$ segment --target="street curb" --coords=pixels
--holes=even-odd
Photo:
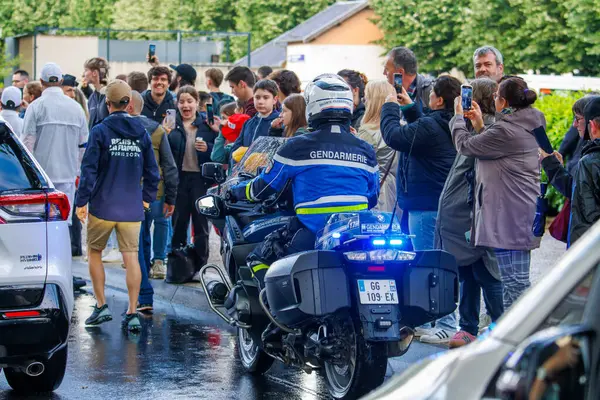
[[[155,300],[159,300],[175,304],[202,311],[211,311],[205,295],[199,283],[175,284],[171,284],[167,283],[163,280],[153,280],[150,281],[154,290]],[[106,280],[105,286],[112,289],[122,292],[127,293],[126,280],[126,271],[118,264],[111,264],[105,263],[105,272]],[[91,280],[87,263],[77,259],[73,259],[72,266],[72,271],[74,276],[79,276],[90,283],[85,287],[91,291]]]

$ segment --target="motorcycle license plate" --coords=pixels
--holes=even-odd
[[[357,280],[359,291],[360,304],[398,304],[398,295],[395,280]]]

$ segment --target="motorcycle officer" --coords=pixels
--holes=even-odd
[[[266,199],[270,196],[283,190],[289,181],[293,196],[296,215],[286,227],[277,230],[268,235],[247,258],[247,264],[260,284],[264,288],[264,277],[271,263],[293,253],[314,249],[316,234],[323,229],[331,214],[362,211],[374,207],[377,203],[379,191],[379,174],[374,147],[350,133],[350,123],[354,106],[352,92],[343,78],[333,74],[325,74],[317,77],[306,87],[305,94],[307,118],[312,131],[289,139],[279,150],[267,168],[257,178],[235,185],[225,196],[230,201],[244,200],[254,202]]]

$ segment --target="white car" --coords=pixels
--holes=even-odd
[[[72,283],[70,242],[67,218],[70,211],[69,202],[65,194],[57,191],[41,168],[6,124],[0,122],[0,365],[10,386],[16,391],[27,393],[52,391],[60,385],[64,376],[67,360],[67,342],[74,303]]]
[[[365,400],[472,399],[600,399],[600,269],[600,221],[571,248],[552,270],[538,283],[522,296],[502,318],[488,336],[461,348],[424,359],[364,398]]]

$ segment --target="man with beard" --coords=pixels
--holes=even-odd
[[[172,92],[176,92],[181,87],[189,85],[195,87],[195,81],[197,77],[197,73],[193,66],[189,64],[181,64],[177,66],[172,64],[168,66],[174,71],[171,84],[169,88]]]
[[[148,73],[148,79],[150,83],[150,90],[143,95],[144,107],[141,114],[159,123],[162,123],[166,115],[167,109],[175,109],[175,102],[173,96],[168,90],[172,80],[171,77],[171,71],[166,66],[155,66],[150,69]]]
[[[475,50],[473,57],[474,69],[476,78],[488,77],[493,80],[499,83],[504,74],[504,70],[503,57],[499,50],[492,46],[484,46]]]

